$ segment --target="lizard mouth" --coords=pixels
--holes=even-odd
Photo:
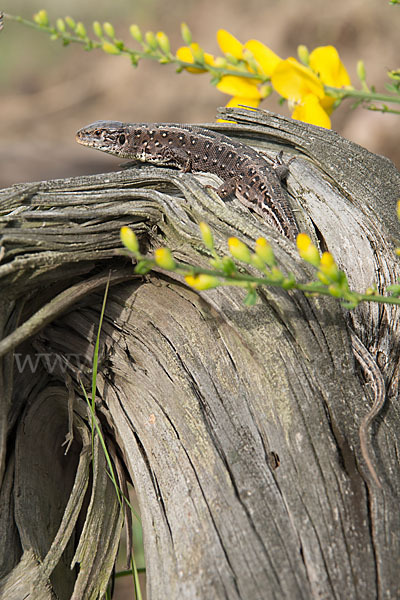
[[[78,131],[76,134],[75,139],[79,144],[91,147],[95,147],[95,142],[90,136],[86,134],[82,131]]]
[[[123,127],[123,123],[115,122],[98,121],[88,126],[84,127],[77,131],[75,138],[78,143],[84,146],[91,147],[95,149],[119,156],[124,156],[124,153],[121,147],[126,141],[126,135]]]

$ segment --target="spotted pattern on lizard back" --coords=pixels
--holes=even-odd
[[[155,164],[179,168],[185,171],[214,173],[225,182],[216,190],[221,198],[234,194],[244,205],[263,217],[272,226],[291,240],[295,240],[299,230],[290,206],[282,188],[282,182],[288,174],[288,169],[278,156],[272,166],[253,149],[224,135],[193,126],[177,124],[134,124],[110,121],[98,121],[83,128],[77,132],[76,138],[79,143],[118,156]]]

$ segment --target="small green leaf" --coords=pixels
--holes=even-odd
[[[400,294],[400,284],[395,284],[388,286],[386,289],[386,291],[391,293],[391,294],[395,296],[399,296]]]
[[[256,304],[258,296],[257,295],[256,289],[252,288],[253,289],[249,289],[247,294],[244,300],[244,304],[247,306],[252,306]]]
[[[139,58],[137,54],[133,52],[130,53],[130,58],[132,66],[137,67],[139,60]]]
[[[221,266],[225,274],[229,276],[237,272],[237,270],[235,264],[231,258],[227,256],[223,256],[221,263],[222,262]]]
[[[134,272],[140,274],[144,274],[148,273],[151,269],[152,268],[152,264],[147,260],[140,260],[135,267]]]

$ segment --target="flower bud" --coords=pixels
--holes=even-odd
[[[151,31],[147,31],[145,34],[145,39],[147,43],[147,44],[151,50],[156,50],[158,46],[156,38],[153,32]]]
[[[359,60],[357,63],[357,75],[361,82],[365,82],[366,78],[366,74],[365,65],[363,60]]]
[[[176,268],[176,264],[169,249],[164,247],[163,248],[159,248],[155,250],[154,255],[154,260],[158,266],[167,270],[173,270]]]
[[[75,30],[76,35],[81,38],[86,38],[87,36],[86,28],[85,27],[82,22],[78,22],[76,25]]]
[[[265,264],[271,267],[275,265],[276,261],[275,262],[275,257],[271,246],[269,242],[264,238],[259,237],[256,241],[255,249],[255,253],[263,260]]]
[[[205,63],[204,62],[204,52],[202,48],[200,47],[198,43],[192,43],[190,47],[191,53],[195,62],[201,64]]]
[[[117,55],[121,53],[120,51],[116,45],[106,41],[104,41],[102,45],[102,47],[103,51],[109,54],[112,54]]]
[[[183,40],[187,45],[191,45],[192,41],[192,35],[189,28],[186,23],[181,23],[181,35]]]
[[[134,24],[132,24],[129,29],[131,35],[136,41],[140,43],[143,41],[143,37],[138,25]]]
[[[271,85],[265,83],[260,86],[259,87],[259,91],[262,99],[264,99],[268,97],[268,96],[272,94],[273,89]]]
[[[311,241],[310,237],[306,234],[300,232],[297,237],[296,241],[299,253],[302,259],[316,267],[318,267],[320,263],[320,258],[318,250],[314,244]]]
[[[299,45],[297,48],[297,52],[299,59],[301,63],[307,66],[309,65],[309,52],[307,46],[303,45]]]
[[[133,231],[133,230],[126,226],[122,226],[120,232],[120,237],[122,242],[126,248],[135,254],[139,252],[139,246],[138,242],[137,237]]]
[[[220,285],[218,278],[210,275],[204,274],[194,275],[196,276],[189,275],[185,276],[185,281],[192,287],[198,290],[204,290],[214,288]]]
[[[214,242],[212,233],[210,228],[207,223],[203,222],[200,222],[199,225],[200,230],[203,241],[205,245],[208,249],[213,250],[214,248]]]
[[[246,245],[238,239],[234,237],[230,237],[228,240],[229,249],[233,257],[243,262],[247,263],[251,263],[252,259],[250,251]]]
[[[103,24],[103,28],[106,35],[112,39],[116,38],[115,37],[115,30],[112,24],[108,22],[104,22]]]
[[[164,54],[170,54],[170,44],[169,40],[167,36],[164,32],[161,31],[157,32],[156,37],[158,44],[159,47]]]
[[[66,26],[64,21],[62,18],[58,18],[56,22],[56,26],[59,32],[60,31],[61,33],[65,32],[66,28]]]
[[[70,28],[74,30],[76,26],[75,20],[68,16],[64,18],[67,24]]]
[[[45,27],[49,25],[49,20],[48,15],[46,10],[42,9],[33,15],[33,19],[38,25],[43,26]]]
[[[101,24],[97,21],[95,21],[92,26],[94,32],[97,37],[102,38],[103,36],[103,32]]]
[[[228,63],[225,57],[216,57],[214,61],[214,66],[218,68],[227,68]]]
[[[332,281],[337,281],[339,274],[339,270],[337,266],[331,253],[327,252],[324,252],[321,257],[319,266],[319,270],[325,275]]]

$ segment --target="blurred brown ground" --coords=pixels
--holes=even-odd
[[[74,142],[75,130],[88,123],[100,119],[135,121],[207,122],[214,121],[216,107],[225,104],[229,98],[210,86],[208,75],[175,74],[174,66],[162,66],[149,60],[143,61],[137,69],[132,68],[127,57],[108,56],[99,51],[84,52],[81,46],[73,45],[65,48],[42,33],[7,21],[0,37],[0,87],[1,91],[0,188],[18,182],[69,176],[117,168],[119,160],[81,147]],[[1,7],[4,11],[30,18],[39,8],[47,8],[51,19],[68,14],[85,23],[89,31],[93,20],[110,21],[115,25],[118,35],[134,48],[135,44],[128,32],[129,24],[136,22],[142,29],[163,30],[169,35],[174,50],[180,45],[180,21],[188,22],[195,40],[209,51],[217,55],[216,30],[225,27],[242,41],[253,38],[263,41],[282,57],[296,54],[297,44],[306,44],[310,50],[319,45],[333,44],[338,50],[355,86],[359,86],[355,72],[357,60],[363,57],[367,70],[368,82],[383,92],[387,69],[399,67],[400,8],[389,5],[387,1],[338,0],[334,2],[283,0],[233,0],[229,2],[178,0],[168,3],[157,0],[137,0],[134,4],[127,1],[88,0],[84,3],[78,1],[46,0],[37,5],[30,0],[6,0]],[[344,136],[400,164],[399,117],[358,109],[351,111],[347,100],[333,115],[333,128]],[[280,107],[274,94],[260,106],[288,115],[286,106]]]

